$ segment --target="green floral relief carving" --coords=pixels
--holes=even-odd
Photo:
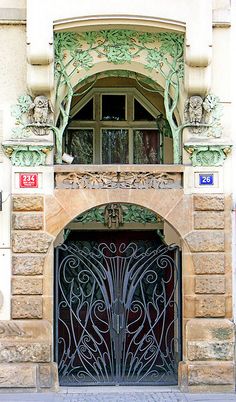
[[[32,167],[41,165],[45,165],[46,161],[47,153],[52,150],[53,146],[45,145],[40,146],[38,145],[8,145],[10,144],[4,145],[3,143],[3,148],[6,155],[10,158],[13,165],[18,166],[22,166]]]
[[[11,115],[15,118],[15,122],[16,126],[12,130],[12,139],[21,139],[28,138],[30,135],[30,131],[27,120],[26,115],[29,111],[30,107],[32,103],[32,98],[28,95],[22,95],[18,97],[18,102],[17,104],[12,106],[11,109]]]
[[[196,145],[185,145],[184,147],[186,151],[190,154],[190,158],[193,166],[222,166],[227,156],[230,152],[231,150],[231,146],[221,145],[198,146]]]
[[[67,90],[67,94],[63,101],[59,106],[60,114],[57,127],[53,128],[56,136],[57,153],[56,158],[57,162],[61,163],[62,145],[62,137],[65,129],[68,123],[71,103],[74,92],[72,85],[72,79],[76,74],[78,78],[77,83],[83,81],[84,77],[80,79],[80,73],[82,69],[87,70],[91,69],[98,60],[107,62],[116,65],[120,65],[134,61],[138,61],[142,58],[146,68],[149,73],[155,72],[161,74],[166,83],[164,91],[164,101],[167,119],[173,139],[174,155],[174,162],[179,164],[181,160],[180,145],[180,136],[182,127],[178,127],[174,118],[174,113],[178,104],[180,87],[184,72],[183,51],[184,35],[175,33],[152,33],[138,32],[130,30],[103,30],[105,31],[79,33],[69,32],[56,33],[54,38],[55,54],[56,99],[59,99],[59,93],[62,86],[66,86]]]
[[[127,223],[134,222],[146,224],[147,223],[153,223],[153,224],[163,221],[156,214],[145,208],[136,205],[130,204],[120,204],[123,214],[123,223]],[[76,221],[82,223],[95,222],[104,224],[105,219],[104,215],[104,211],[106,206],[102,205],[104,206],[94,208],[80,215],[76,219]]]

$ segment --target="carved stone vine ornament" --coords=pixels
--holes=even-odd
[[[185,105],[184,114],[185,120],[185,124],[192,133],[205,136],[218,138],[222,136],[222,127],[221,123],[222,109],[219,98],[213,94],[209,94],[204,98],[200,97],[202,96],[196,95],[192,96],[186,100]]]
[[[182,188],[182,178],[180,173],[169,174],[165,173],[154,173],[132,172],[91,172],[81,173],[73,172],[71,173],[56,173],[56,188],[69,189],[145,189],[159,189]]]

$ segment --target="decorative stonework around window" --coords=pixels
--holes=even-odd
[[[54,130],[56,137],[56,161],[61,164],[62,148],[62,139],[64,131],[68,123],[69,114],[74,90],[72,82],[77,75],[77,85],[86,79],[84,76],[80,78],[81,71],[90,70],[97,62],[104,62],[115,65],[122,65],[126,63],[138,62],[143,64],[147,71],[147,75],[154,73],[161,74],[165,81],[164,97],[164,101],[166,112],[166,117],[170,125],[173,139],[174,159],[174,163],[180,163],[180,135],[182,128],[177,126],[174,114],[179,98],[180,84],[183,77],[183,50],[184,36],[181,34],[161,32],[155,33],[138,32],[129,30],[107,30],[81,33],[69,32],[56,33],[54,38],[55,52],[56,95],[58,104],[56,106],[60,113],[57,127]],[[61,90],[68,93],[61,102],[60,97]]]
[[[56,189],[134,189],[159,189],[182,188],[182,177],[180,173],[153,173],[145,172],[147,173],[139,172],[105,172],[101,171],[97,172],[88,172],[56,173],[55,181],[56,181]]]

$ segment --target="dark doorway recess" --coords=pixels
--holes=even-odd
[[[176,245],[167,246],[154,231],[118,231],[72,231],[64,244],[55,249],[55,359],[58,364],[60,384],[68,386],[85,385],[145,385],[164,385],[177,384],[178,363],[181,359],[181,340],[180,253]]]

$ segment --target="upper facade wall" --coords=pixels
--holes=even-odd
[[[212,88],[211,70],[210,66],[212,61],[212,24],[224,25],[225,21],[229,22],[230,8],[230,0],[147,0],[144,8],[143,1],[139,0],[132,1],[122,0],[118,2],[114,0],[89,0],[82,2],[75,0],[51,0],[50,2],[43,0],[39,3],[35,3],[35,0],[27,0],[27,51],[29,67],[28,72],[28,86],[33,94],[53,91],[53,31],[70,30],[82,30],[124,28],[139,29],[145,31],[156,29],[172,30],[186,33],[185,48],[185,88],[188,95],[195,94],[205,95]]]

